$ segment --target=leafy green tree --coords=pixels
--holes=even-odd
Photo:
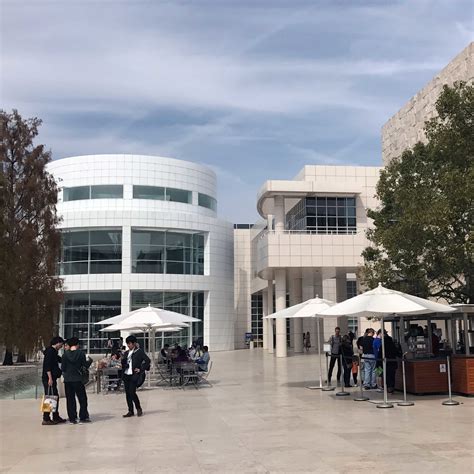
[[[412,149],[404,151],[400,158],[391,162],[381,173],[376,192],[381,206],[368,212],[368,216],[374,220],[374,227],[367,234],[372,245],[363,251],[364,264],[360,272],[363,283],[372,288],[380,281],[393,288],[423,297],[443,298],[452,303],[474,303],[474,287],[473,283],[474,263],[473,229],[474,221],[474,85],[459,82],[450,87],[445,85],[436,103],[437,116],[425,124],[426,143],[417,143]]]
[[[59,221],[56,211],[57,195],[57,187],[53,177],[46,171],[46,165],[51,159],[50,151],[45,151],[44,145],[34,145],[33,141],[37,135],[41,121],[36,118],[24,120],[15,109],[11,114],[0,110],[0,308],[0,343],[6,347],[5,364],[13,364],[12,355],[15,347],[20,354],[28,354],[39,347],[43,341],[49,341],[57,324],[61,297],[62,281],[56,276],[60,250],[60,234],[57,228]]]

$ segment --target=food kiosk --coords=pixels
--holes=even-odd
[[[451,305],[458,311],[447,314],[441,314],[404,316],[394,315],[387,317],[386,321],[392,323],[392,335],[400,343],[405,360],[406,384],[407,392],[415,394],[427,394],[444,393],[448,392],[447,371],[447,357],[449,357],[451,366],[452,392],[466,395],[474,395],[474,305]],[[402,370],[400,361],[396,376],[396,389],[403,390]]]

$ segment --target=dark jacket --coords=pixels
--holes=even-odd
[[[374,354],[373,343],[374,345],[374,338],[371,336],[364,336],[361,342],[361,346],[363,351],[363,354]]]
[[[352,357],[354,354],[352,343],[347,343],[343,342],[341,346],[341,352],[346,363],[352,363]]]
[[[132,371],[134,372],[136,368],[140,369],[140,374],[146,370],[150,370],[150,363],[151,363],[150,359],[143,350],[139,348],[133,353],[132,358]],[[125,375],[128,368],[128,357],[129,351],[126,351],[123,356],[122,363],[123,375]]]
[[[54,380],[58,379],[62,374],[59,364],[61,362],[61,358],[58,354],[57,350],[51,346],[45,349],[43,353],[44,355],[42,375],[43,378],[47,378],[48,376],[47,372],[50,371],[53,379]]]
[[[92,363],[91,359],[87,360],[84,352],[80,350],[73,351],[69,350],[64,353],[62,360],[62,368],[64,380],[66,382],[82,382],[83,379],[82,368],[89,368]]]

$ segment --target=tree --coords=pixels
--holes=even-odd
[[[392,287],[423,297],[443,298],[451,303],[474,303],[473,273],[474,269],[473,227],[474,223],[474,86],[460,81],[451,87],[445,85],[436,103],[437,116],[424,124],[427,144],[417,143],[412,149],[404,151],[400,158],[391,162],[381,173],[376,192],[380,207],[367,213],[374,222],[374,228],[368,231],[368,238],[372,245],[363,251],[364,264],[360,272],[362,282],[373,288],[380,281]]]
[[[14,109],[11,114],[0,111],[0,284],[0,343],[6,347],[5,364],[13,364],[12,355],[14,347],[21,354],[28,354],[38,347],[40,342],[49,341],[57,324],[62,286],[62,282],[56,275],[60,252],[60,234],[57,228],[59,221],[56,211],[57,195],[58,190],[54,178],[46,171],[46,165],[51,159],[51,153],[42,145],[33,146],[33,141],[37,135],[41,121],[36,118],[24,120]]]

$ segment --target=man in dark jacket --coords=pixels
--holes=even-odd
[[[128,408],[128,412],[122,417],[126,418],[134,416],[134,404],[137,412],[137,416],[142,416],[143,412],[141,406],[140,401],[136,393],[137,387],[140,386],[146,371],[150,369],[150,359],[143,350],[139,348],[136,337],[132,335],[126,338],[126,343],[129,350],[126,351],[122,359],[122,369],[126,397]]]
[[[50,345],[44,351],[44,356],[42,374],[42,381],[45,395],[55,395],[59,397],[57,386],[57,379],[60,378],[62,373],[59,364],[61,362],[61,358],[58,354],[58,350],[62,348],[64,341],[61,337],[57,336],[51,340]],[[50,413],[43,413],[43,425],[54,425],[65,422],[67,421],[59,416],[59,402],[58,404],[57,411],[52,414],[52,421],[50,417]]]
[[[76,395],[79,402],[80,409],[79,412],[79,423],[86,423],[90,422],[88,410],[88,403],[86,391],[84,383],[84,370],[89,368],[93,360],[86,357],[83,351],[79,350],[79,339],[75,337],[68,339],[67,343],[70,349],[65,352],[62,359],[62,366],[67,403],[67,408],[69,423],[73,424],[77,424],[77,414]]]

